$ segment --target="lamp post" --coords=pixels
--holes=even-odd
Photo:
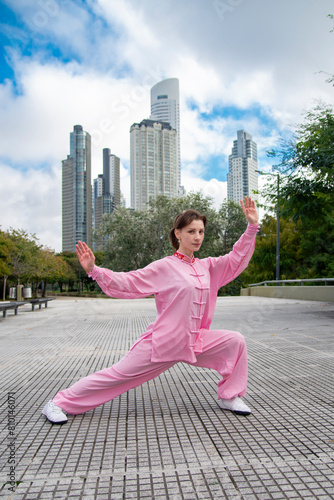
[[[79,295],[81,295],[81,265],[79,261]]]
[[[280,217],[279,206],[280,184],[280,174],[278,173],[269,173],[256,170],[259,174],[264,175],[274,176],[277,177],[277,196],[276,211],[277,223],[276,250],[276,281],[279,281],[280,277]],[[276,286],[279,286],[279,283],[276,283]]]

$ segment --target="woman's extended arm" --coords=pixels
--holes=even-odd
[[[108,269],[102,268],[95,266],[95,257],[91,249],[83,242],[79,241],[76,247],[76,252],[82,266],[89,276],[98,283],[103,292],[109,296],[119,298],[136,298],[145,297],[154,294],[162,288],[168,277],[168,273],[160,271],[163,266],[163,259],[152,263],[142,269],[128,272],[114,272]]]
[[[251,198],[245,197],[245,204],[242,200],[240,203],[246,218],[249,224],[245,232],[234,245],[232,251],[223,256],[212,258],[203,259],[203,262],[207,262],[211,276],[211,283],[213,287],[218,290],[220,287],[225,285],[234,279],[246,268],[254,250],[256,234],[258,230],[258,217],[255,203]]]

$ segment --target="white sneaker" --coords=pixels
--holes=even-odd
[[[248,415],[252,413],[250,408],[242,401],[242,399],[237,396],[233,399],[229,400],[224,399],[220,399],[218,402],[219,406],[224,410],[228,410],[236,414],[243,415]]]
[[[66,423],[68,421],[67,417],[61,408],[56,405],[51,399],[45,406],[42,411],[42,412],[50,422],[58,424]]]

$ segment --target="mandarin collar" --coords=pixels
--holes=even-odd
[[[193,264],[195,261],[195,257],[193,257],[191,258],[184,254],[177,251],[173,254],[173,255],[178,258],[184,262],[191,264]]]

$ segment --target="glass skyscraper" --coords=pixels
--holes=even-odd
[[[250,196],[255,200],[257,200],[258,196],[252,192],[258,190],[258,176],[256,171],[258,167],[257,158],[257,145],[252,139],[252,135],[240,129],[237,133],[237,139],[233,143],[232,153],[229,157],[229,172],[227,176],[227,195],[228,199],[237,203],[246,196]]]
[[[110,148],[103,148],[103,174],[100,174],[97,179],[94,179],[94,228],[96,234],[102,222],[104,214],[111,214],[117,206],[121,205],[120,176],[120,158],[110,152]],[[94,246],[96,250],[103,248],[104,242],[102,238],[95,234],[94,242]]]
[[[67,157],[67,159],[62,161],[62,250],[74,252],[76,243],[80,240],[86,242],[90,247],[92,243],[92,197],[91,174],[91,139],[90,134],[84,131],[82,125],[75,125],[73,130],[70,134],[70,153]]]

